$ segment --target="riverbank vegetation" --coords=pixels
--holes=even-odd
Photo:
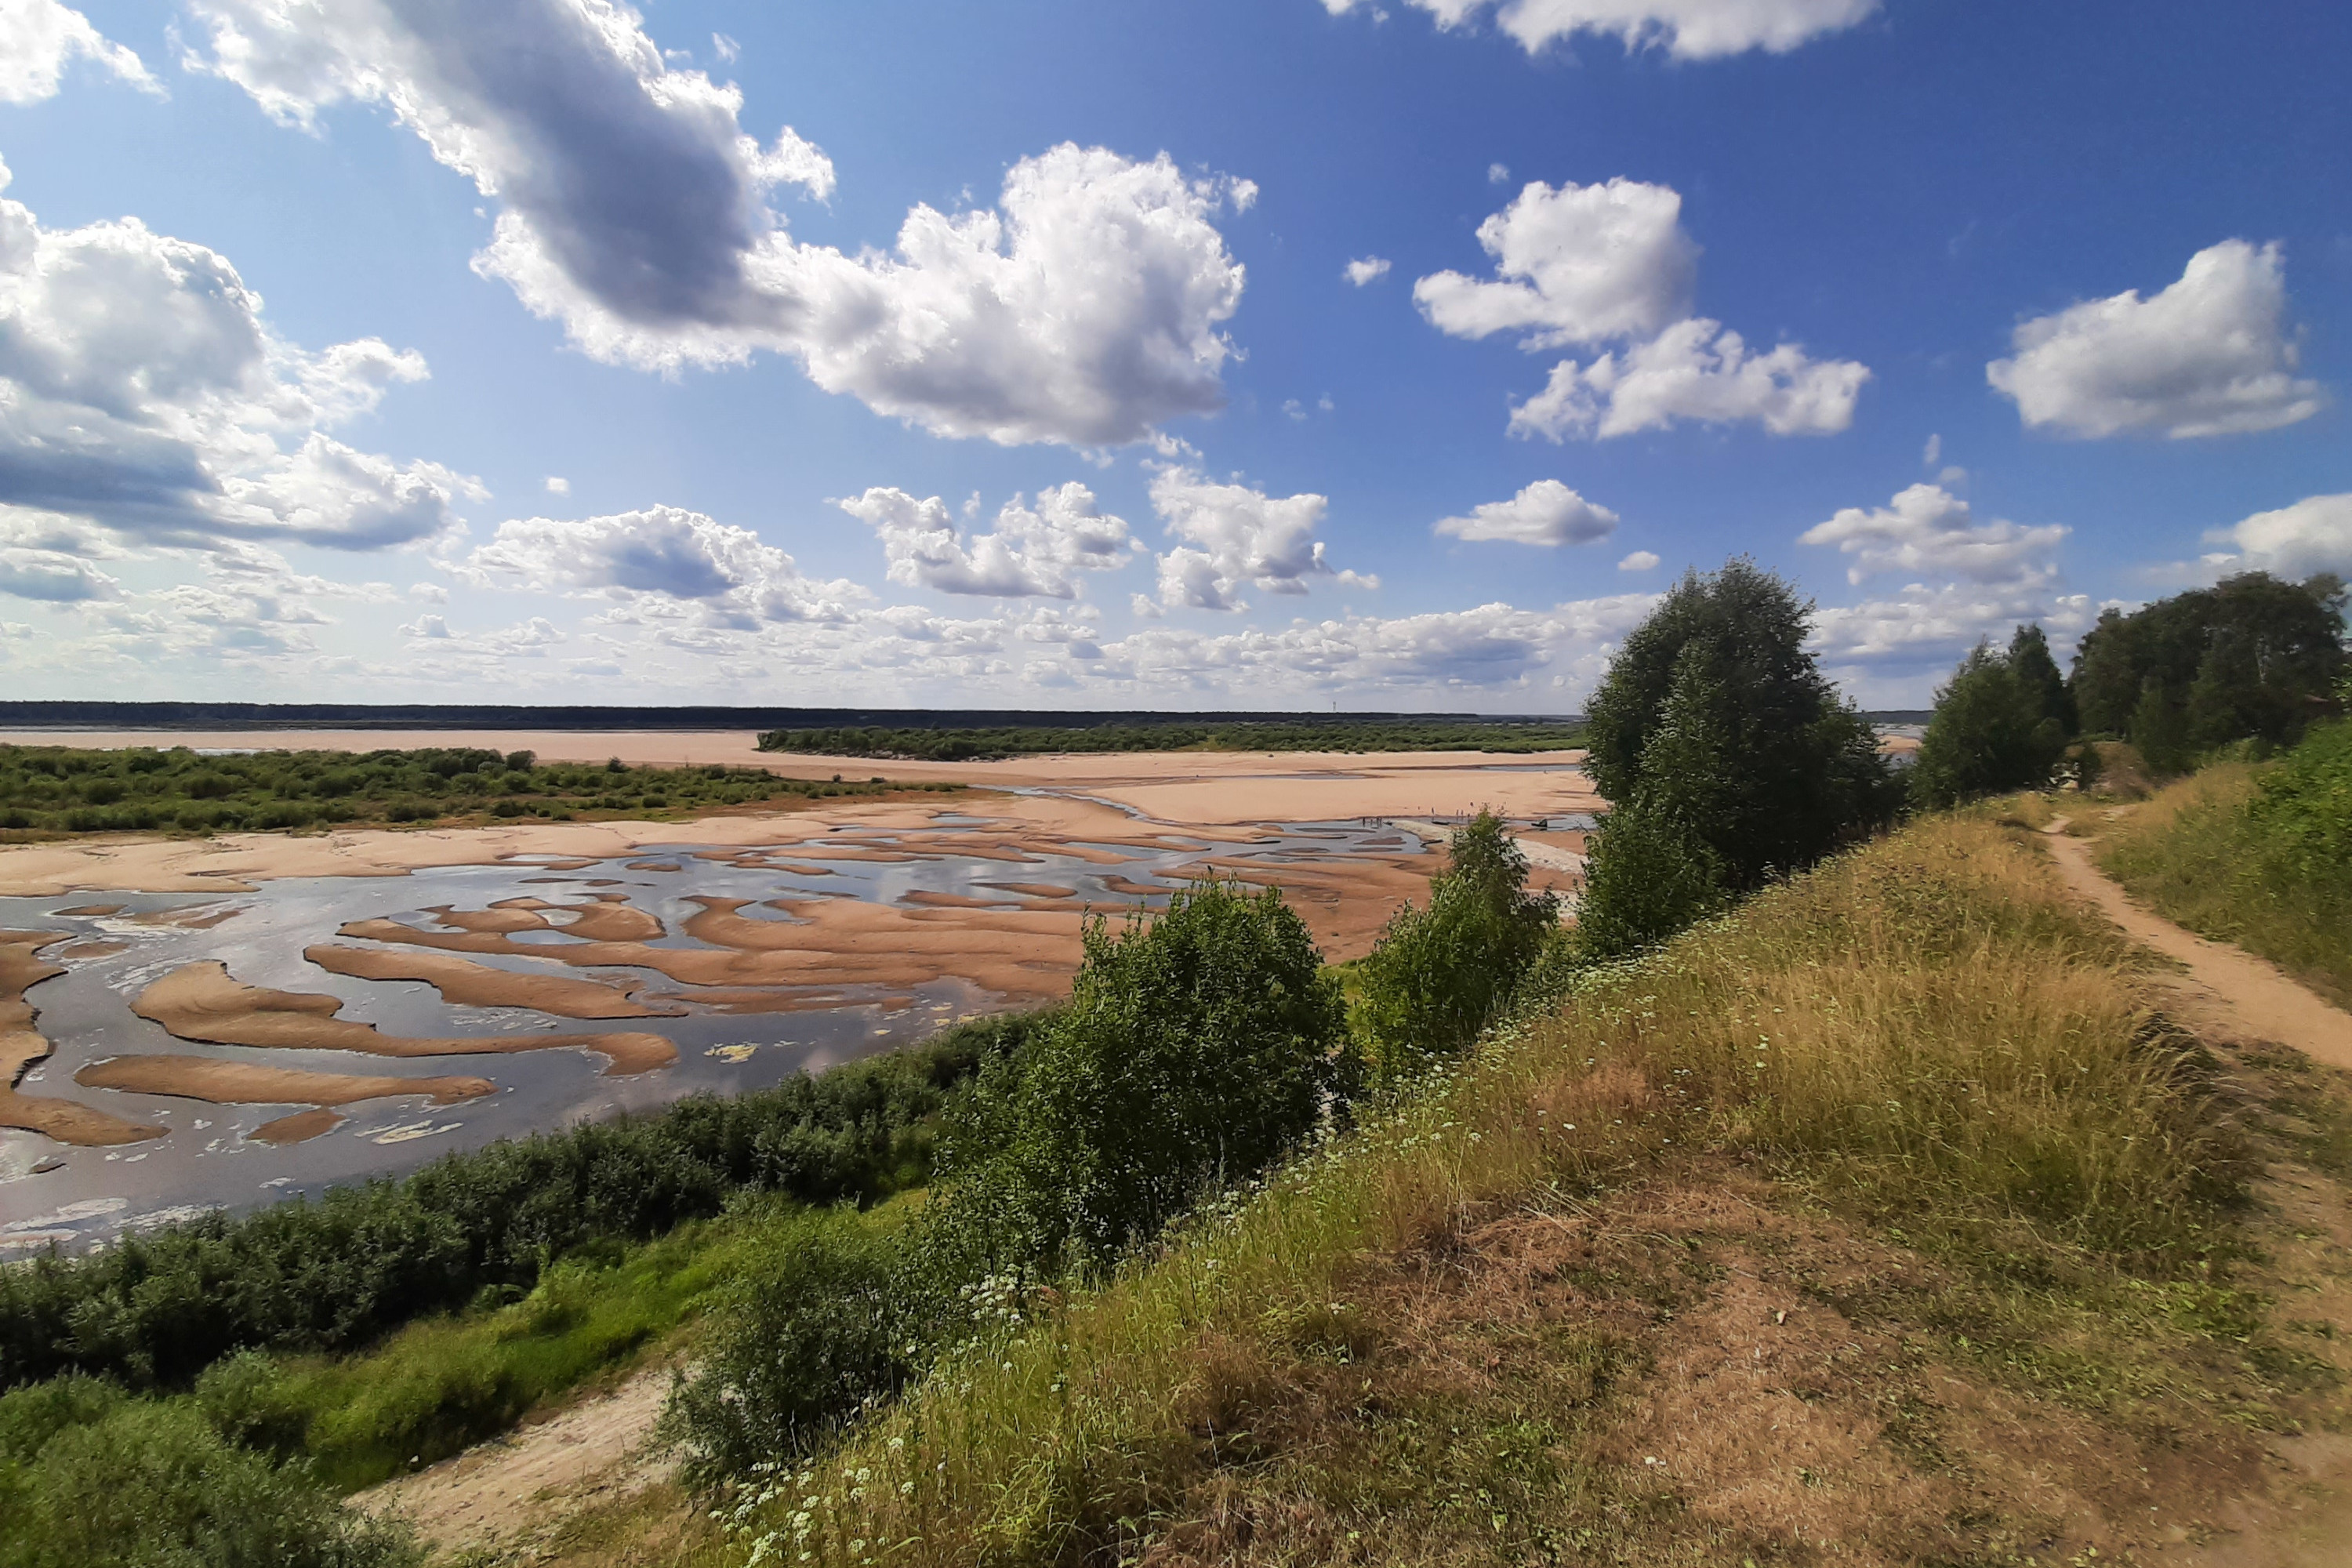
[[[1582,726],[1560,720],[1421,720],[1393,716],[1360,719],[1198,721],[1139,716],[1135,720],[1064,727],[1036,725],[940,729],[868,726],[782,729],[761,732],[758,743],[762,751],[936,762],[983,761],[1041,753],[1194,751],[1367,752],[1429,751],[1528,753],[1571,748],[1582,744]]]
[[[884,795],[904,790],[948,790],[954,785],[780,779],[761,769],[716,765],[679,768],[540,763],[531,752],[457,748],[371,752],[263,752],[205,756],[188,748],[101,751],[63,747],[0,745],[0,842],[118,830],[196,834],[338,826],[397,825],[457,826],[533,820],[675,820],[717,810],[787,806],[819,798]]]

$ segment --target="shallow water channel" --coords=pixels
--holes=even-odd
[[[908,910],[906,929],[937,943],[966,920],[1003,954],[1031,920],[1059,964],[1081,910],[1117,913],[1161,901],[1205,856],[1278,866],[1412,853],[1418,841],[1386,828],[1307,825],[1231,844],[1150,828],[1115,844],[975,845],[976,820],[940,816],[929,827],[766,849],[646,848],[605,861],[521,858],[391,877],[281,879],[232,893],[115,894],[0,899],[0,929],[64,934],[38,955],[67,971],[26,993],[55,1052],[26,1072],[20,1093],[73,1100],[163,1134],[110,1147],[75,1147],[34,1132],[0,1130],[0,1258],[53,1244],[77,1250],[124,1230],[405,1172],[449,1152],[708,1092],[732,1094],[920,1039],[961,1017],[1036,1001],[982,988],[951,952],[913,962],[888,981],[845,983],[823,974],[778,987],[773,1002],[663,974],[657,953],[713,948],[684,931],[716,901],[730,917],[821,931],[830,900]],[[405,1038],[656,1033],[676,1047],[675,1063],[616,1077],[607,1056],[582,1047],[425,1056],[205,1042],[132,1011],[158,980],[215,961],[244,986],[341,1001],[334,1016]],[[252,1136],[315,1102],[224,1103],[78,1083],[113,1058],[190,1057],[333,1075],[489,1079],[489,1091],[439,1106],[425,1095],[391,1094],[311,1114],[327,1130],[289,1143]],[[515,1006],[458,1006],[422,980],[350,978],[308,961],[303,950],[323,942],[408,953],[396,927],[466,942],[464,963],[509,973],[604,983],[660,1015],[591,1019]],[[531,951],[562,952],[572,911],[600,907],[640,911],[649,964],[547,963]],[[505,907],[535,910],[547,925],[482,939],[451,921]],[[848,975],[877,973],[877,915],[835,940]],[[337,935],[359,921],[379,921],[374,942]],[[751,947],[792,939],[750,931]]]

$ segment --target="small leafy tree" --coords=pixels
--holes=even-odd
[[[1741,893],[1809,865],[1891,819],[1902,798],[1868,723],[1832,687],[1806,647],[1812,608],[1782,579],[1738,558],[1712,575],[1687,574],[1625,642],[1590,705],[1588,772],[1603,795],[1620,808],[1648,794],[1675,804],[1664,815],[1705,842],[1689,858],[1714,861],[1726,890]],[[1651,738],[1664,728],[1679,684],[1678,740],[1653,752]]]
[[[1484,811],[1452,837],[1448,870],[1433,879],[1428,905],[1407,904],[1396,913],[1360,967],[1362,991],[1356,1015],[1371,1084],[1382,1088],[1412,1077],[1431,1061],[1464,1050],[1504,1005],[1558,931],[1558,898],[1527,890],[1528,861],[1499,818]]]
[[[1179,893],[1157,919],[1134,921],[1114,935],[1098,917],[1085,931],[1085,958],[1068,1005],[1018,1058],[998,1064],[977,1082],[946,1152],[952,1180],[940,1206],[938,1249],[949,1278],[1034,1266],[1098,1265],[1155,1233],[1215,1184],[1253,1176],[1316,1126],[1339,1079],[1345,1006],[1304,923],[1273,887],[1250,896],[1236,883],[1205,879]]]
[[[2008,648],[2007,661],[2023,690],[2036,701],[2040,717],[2056,721],[2063,737],[2071,739],[2079,731],[2079,721],[2071,691],[2050,650],[2047,637],[2037,622],[2018,626]]]
[[[2049,663],[2046,648],[2038,637],[2021,648],[2014,640],[2008,654],[1995,653],[1988,643],[1979,642],[1937,696],[1936,706],[1913,769],[1911,782],[1915,797],[1923,805],[1938,807],[1982,795],[2046,784],[2065,752],[2066,738],[2062,719],[2050,711],[2051,690],[2032,666]]]

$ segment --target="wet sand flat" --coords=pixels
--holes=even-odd
[[[505,1053],[572,1047],[596,1051],[609,1058],[612,1075],[635,1074],[669,1065],[677,1059],[676,1047],[663,1036],[649,1034],[551,1034],[533,1032],[477,1037],[411,1038],[383,1035],[371,1025],[336,1017],[343,1003],[334,996],[269,990],[236,981],[220,961],[189,963],[150,984],[132,1004],[132,1011],[185,1041],[266,1047],[345,1050],[391,1057],[427,1057]]]
[[[341,1106],[373,1100],[422,1095],[441,1107],[490,1094],[496,1086],[480,1077],[401,1077],[325,1073],[189,1056],[137,1056],[118,1058],[84,1068],[75,1075],[75,1081],[88,1087],[190,1099],[215,1104]]]
[[[166,1129],[132,1122],[74,1101],[23,1093],[16,1088],[26,1071],[51,1055],[51,1043],[37,1028],[37,1012],[26,998],[30,986],[64,973],[66,970],[37,956],[39,948],[65,940],[63,932],[0,931],[0,1127],[40,1133],[64,1143],[84,1147],[105,1147],[144,1142],[163,1136]]]
[[[572,1019],[595,1020],[660,1016],[630,997],[625,991],[597,982],[560,976],[520,973],[445,955],[320,943],[305,949],[304,958],[322,969],[349,977],[380,981],[414,981],[432,985],[448,1002],[469,1006],[523,1008]]]

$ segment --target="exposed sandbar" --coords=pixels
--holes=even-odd
[[[30,986],[65,973],[64,969],[38,956],[39,949],[68,939],[66,932],[0,931],[0,1127],[36,1132],[68,1144],[89,1147],[115,1146],[163,1137],[166,1129],[132,1122],[75,1101],[20,1092],[16,1087],[27,1070],[51,1055],[52,1044],[37,1030],[37,1011],[26,998]]]
[[[489,1094],[496,1087],[487,1079],[467,1076],[413,1077],[324,1073],[191,1056],[124,1056],[87,1066],[75,1075],[75,1081],[87,1087],[195,1100],[214,1104],[340,1106],[373,1100],[422,1095],[443,1107]]]
[[[340,1112],[323,1108],[315,1108],[278,1118],[265,1123],[247,1136],[251,1141],[283,1146],[299,1143],[331,1131],[348,1119]]]
[[[349,977],[378,981],[415,981],[432,985],[446,1001],[462,1005],[525,1008],[558,1016],[591,1020],[661,1016],[635,1001],[621,989],[597,982],[560,976],[520,973],[458,958],[422,952],[320,944],[305,949],[304,958],[324,970]]]
[[[662,1036],[643,1033],[572,1034],[520,1033],[481,1037],[414,1038],[383,1035],[372,1025],[340,1018],[341,999],[329,995],[276,991],[236,982],[219,961],[188,963],[149,984],[132,1005],[132,1011],[184,1040],[261,1047],[344,1050],[403,1058],[511,1053],[560,1048],[582,1048],[606,1056],[609,1076],[632,1075],[671,1065],[677,1059],[675,1046]]]

